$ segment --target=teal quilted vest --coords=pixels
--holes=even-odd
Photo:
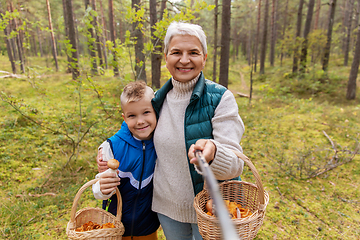
[[[198,139],[213,139],[212,130],[212,125],[211,121],[214,116],[215,110],[221,100],[222,96],[227,89],[220,85],[204,78],[202,71],[194,89],[185,113],[185,121],[184,128],[187,153],[191,145],[195,143]],[[167,94],[173,87],[172,83],[170,78],[155,94],[155,97],[153,98],[152,103],[158,118],[160,110]],[[195,195],[203,189],[203,179],[201,175],[197,173],[193,165],[187,159],[191,175]]]

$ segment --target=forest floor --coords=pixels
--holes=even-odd
[[[293,76],[289,66],[266,68],[264,75],[253,74],[253,98],[241,97],[237,93],[250,96],[250,67],[240,60],[231,64],[229,74],[229,88],[234,94],[239,106],[239,113],[245,125],[246,130],[241,142],[244,152],[253,162],[259,173],[264,186],[270,198],[263,224],[255,239],[360,239],[360,154],[354,152],[359,148],[360,132],[360,98],[349,102],[345,98],[349,69],[334,61],[326,75],[315,66],[302,76]],[[120,108],[118,100],[122,88],[131,78],[125,75],[120,78],[113,78],[110,70],[102,76],[82,78],[78,81],[73,81],[70,74],[64,74],[65,63],[57,74],[37,58],[32,58],[24,78],[0,78],[1,101],[0,109],[0,239],[67,239],[65,230],[70,217],[74,196],[81,186],[93,178],[96,173],[96,147],[107,137],[113,134],[121,125]],[[101,202],[94,199],[90,190],[83,192],[77,210],[86,207],[100,207]],[[255,183],[252,172],[246,167],[242,176],[243,181]],[[5,56],[0,56],[0,70],[10,71],[10,66]],[[212,76],[210,63],[204,71],[206,76]],[[162,84],[169,78],[164,68]],[[159,239],[165,239],[160,229]]]

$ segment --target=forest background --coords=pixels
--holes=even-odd
[[[118,130],[122,123],[119,99],[123,86],[135,79],[142,79],[155,89],[159,89],[170,76],[163,64],[162,41],[167,27],[173,19],[200,24],[206,33],[208,42],[208,58],[204,72],[206,77],[229,88],[236,97],[246,129],[241,145],[258,170],[270,199],[263,225],[256,239],[360,239],[360,233],[360,165],[359,160],[360,106],[357,98],[360,45],[359,17],[360,0],[233,0],[180,1],[110,0],[48,0],[41,1],[0,0],[0,109],[0,239],[66,239],[65,229],[70,217],[70,212],[75,194],[82,185],[93,178],[97,171],[95,159],[98,145]],[[89,190],[82,195],[81,207],[100,206],[100,201],[95,200]],[[242,176],[244,181],[255,182],[251,172],[247,168]],[[165,239],[160,229],[158,238]]]

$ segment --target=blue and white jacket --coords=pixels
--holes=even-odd
[[[122,202],[122,222],[125,228],[124,236],[143,236],[148,235],[156,231],[160,225],[156,213],[151,210],[153,191],[153,176],[156,158],[157,158],[153,142],[153,140],[138,140],[133,137],[126,123],[124,121],[120,129],[115,135],[108,139],[105,145],[109,146],[114,158],[118,160],[120,164],[118,170],[119,170],[120,184],[118,187],[121,194]],[[116,216],[117,202],[115,193],[110,199],[110,203],[107,210]],[[106,203],[102,205],[105,208]],[[94,191],[95,198],[96,195]]]

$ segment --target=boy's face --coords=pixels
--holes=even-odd
[[[122,115],[130,130],[134,137],[141,140],[147,140],[151,139],[154,130],[156,126],[157,121],[155,112],[152,106],[150,97],[144,96],[142,99],[136,102],[125,103],[122,108],[123,112]]]

